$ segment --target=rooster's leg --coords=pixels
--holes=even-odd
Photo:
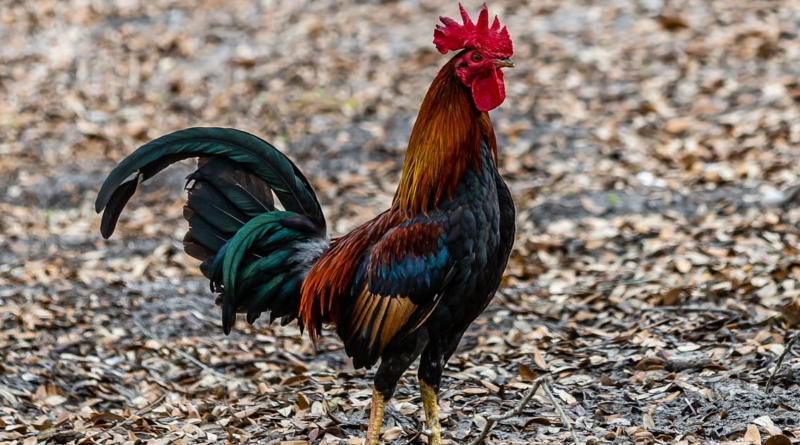
[[[431,433],[429,441],[429,445],[441,445],[442,443],[441,439],[440,424],[438,414],[438,408],[437,391],[435,387],[421,380],[420,383],[420,390],[423,403],[427,426]]]
[[[385,408],[385,397],[375,388],[373,392],[372,406],[365,445],[377,445],[379,442],[380,434]]]
[[[403,341],[392,345],[390,353],[385,353],[381,357],[381,363],[375,375],[371,413],[365,445],[375,445],[379,444],[380,431],[387,402],[392,398],[399,380],[404,373],[420,354],[428,341],[427,332],[420,330],[405,337]]]

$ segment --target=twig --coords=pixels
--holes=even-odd
[[[348,423],[346,421],[341,419],[332,411],[328,409],[326,409],[326,411],[329,417],[336,423],[340,425]]]
[[[775,376],[780,368],[785,357],[789,352],[798,338],[798,334],[795,334],[788,342],[785,346],[783,352],[779,357],[776,364],[775,368],[771,374],[766,384],[765,391],[768,395],[770,393],[773,380]]]
[[[231,366],[244,366],[256,364],[260,363],[277,364],[282,364],[288,366],[295,366],[295,364],[283,359],[270,357],[262,357],[264,358],[223,361],[211,364],[210,367],[215,368],[225,368]]]
[[[124,420],[93,434],[92,435],[82,439],[77,443],[81,444],[86,443],[101,435],[112,431],[133,421],[135,417],[145,414],[151,411],[165,399],[168,393],[164,392],[160,397],[145,407],[137,411]]]
[[[565,295],[574,296],[584,295],[603,292],[614,289],[618,286],[633,286],[645,284],[660,284],[659,280],[651,279],[630,279],[632,280],[627,280],[603,282],[587,287],[573,287],[566,289],[564,293]]]
[[[690,400],[684,396],[684,399],[687,404],[692,412],[696,417],[697,413]]]
[[[219,372],[183,351],[169,345],[146,328],[136,319],[134,319],[134,324],[141,330],[144,335],[160,344],[166,348],[172,351],[206,371],[224,380],[233,381],[237,380]]]
[[[363,424],[359,422],[353,422],[346,419],[343,419],[337,416],[332,410],[326,409],[328,416],[340,427],[359,427]]]
[[[774,322],[782,316],[780,315],[774,315],[757,322],[753,323],[741,323],[739,328],[749,327],[753,327],[770,326]]]
[[[543,382],[543,389],[554,405],[562,420],[567,427],[574,441],[575,445],[579,444],[578,438],[569,418],[563,410],[560,404],[552,392],[549,383],[549,379]]]
[[[238,367],[252,365],[260,363],[276,364],[280,364],[288,366],[297,366],[293,363],[279,358],[263,357],[264,358],[223,361],[206,365],[214,369],[225,368],[232,366]],[[187,378],[194,377],[205,369],[203,367],[199,371],[193,368],[170,378],[171,381],[176,382]]]
[[[520,414],[542,384],[542,382],[549,378],[549,376],[545,375],[534,380],[534,384],[525,395],[519,405],[513,410],[507,413],[500,415],[495,415],[487,417],[487,422],[481,433],[476,439],[469,443],[469,445],[481,445],[495,424],[499,422]]]
[[[689,306],[659,306],[661,307],[641,308],[641,311],[646,312],[695,312],[700,313],[704,312],[713,313],[718,313],[727,315],[738,318],[742,316],[742,314],[736,311],[730,309]]]

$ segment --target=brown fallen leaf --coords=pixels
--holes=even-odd
[[[781,434],[782,435],[775,435],[768,438],[763,442],[763,445],[791,445],[792,441],[786,436]]]
[[[533,351],[534,357],[534,362],[539,369],[546,370],[548,369],[548,365],[545,361],[544,356],[541,351],[537,348]]]
[[[636,365],[636,369],[646,371],[651,370],[655,370],[664,369],[665,361],[663,358],[655,356],[643,358]]]
[[[526,365],[520,362],[518,365],[519,376],[521,381],[526,382],[532,381],[538,378],[538,373]]]
[[[390,428],[384,432],[382,436],[384,441],[391,441],[399,438],[403,436],[403,432],[402,428],[397,426]]]
[[[655,423],[653,418],[651,414],[647,413],[643,413],[643,427],[646,429],[651,430],[655,428]]]
[[[762,441],[761,440],[761,436],[759,430],[757,426],[752,423],[747,429],[743,437],[745,441],[758,445],[761,445]]]
[[[798,298],[785,305],[778,308],[784,321],[791,327],[795,328],[800,326],[800,298]]]

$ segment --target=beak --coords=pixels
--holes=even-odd
[[[515,67],[515,62],[510,58],[506,58],[504,59],[498,59],[494,61],[495,66],[499,68],[511,68]]]

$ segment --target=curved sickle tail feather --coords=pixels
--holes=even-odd
[[[285,324],[297,317],[300,303],[300,287],[308,270],[328,246],[325,219],[313,189],[298,168],[284,155],[264,140],[239,130],[219,128],[191,128],[166,135],[142,146],[122,161],[112,172],[103,184],[96,201],[97,213],[103,211],[101,233],[106,239],[111,236],[123,209],[141,183],[177,161],[193,157],[199,157],[197,170],[187,177],[188,200],[184,208],[184,217],[191,227],[184,237],[184,248],[187,254],[201,261],[200,270],[211,282],[212,291],[222,294],[223,328],[226,334],[230,332],[238,312],[247,312],[247,322],[252,323],[264,312],[270,311],[270,321],[280,317]],[[276,210],[273,193],[282,205],[285,211]]]

